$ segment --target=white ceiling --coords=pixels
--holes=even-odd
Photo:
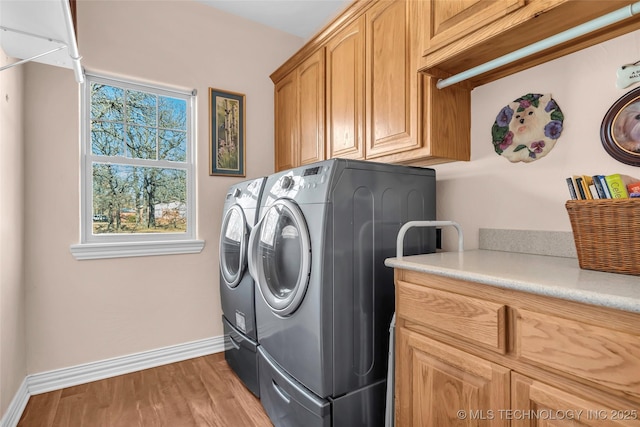
[[[300,37],[304,39],[308,39],[332,20],[350,4],[353,0],[196,0],[200,2],[216,8]]]

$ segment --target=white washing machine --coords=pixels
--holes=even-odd
[[[393,270],[384,266],[384,259],[395,256],[397,231],[408,220],[435,220],[435,172],[430,169],[339,159],[333,159],[275,174],[267,178],[260,208],[261,219],[251,234],[249,246],[249,269],[256,282],[256,307],[261,401],[275,426],[381,426],[384,422],[385,383],[388,357],[389,327],[394,310]],[[405,254],[435,251],[435,229],[414,229],[405,241]]]
[[[225,196],[219,250],[220,282],[220,293],[223,312],[222,320],[227,341],[225,356],[228,363],[241,380],[255,395],[259,396],[256,325],[255,316],[255,284],[247,269],[247,250],[249,235],[257,220],[259,205],[266,178],[261,178],[242,182],[230,187]]]

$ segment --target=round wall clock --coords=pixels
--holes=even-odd
[[[496,153],[506,158],[512,162],[532,162],[546,156],[553,148],[562,131],[564,118],[563,114],[556,102],[549,94],[527,94],[515,100],[503,108],[498,114],[492,128],[492,140]]]

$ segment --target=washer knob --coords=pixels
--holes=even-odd
[[[287,190],[291,188],[293,186],[294,182],[292,176],[287,176],[289,175],[282,177],[281,186],[282,189]]]

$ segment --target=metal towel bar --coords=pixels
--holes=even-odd
[[[406,233],[410,228],[419,227],[428,227],[451,226],[455,227],[458,233],[458,252],[462,252],[464,250],[463,237],[463,232],[461,226],[457,223],[453,221],[411,221],[404,224],[399,230],[397,238],[397,258],[400,259],[403,257],[403,252],[404,238]]]

